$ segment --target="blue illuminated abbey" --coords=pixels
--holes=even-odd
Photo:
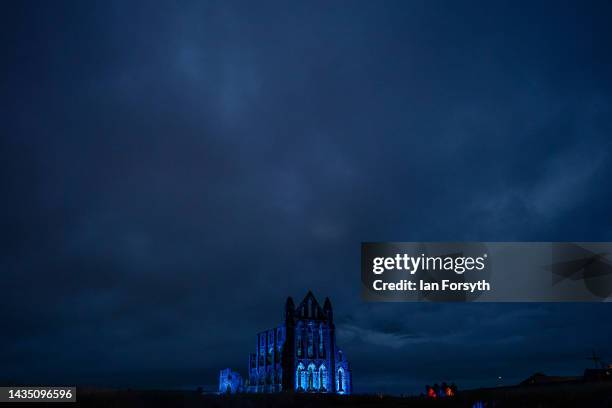
[[[309,393],[323,393],[350,394],[352,390],[352,377],[349,363],[341,350],[336,346],[332,306],[330,300],[326,298],[322,308],[310,291],[297,307],[290,296],[285,303],[284,323],[280,326],[258,333],[255,352],[249,355],[248,368],[248,378],[244,380],[240,374],[229,369],[225,369],[220,372],[219,385],[219,392],[228,392],[271,393],[285,391]]]

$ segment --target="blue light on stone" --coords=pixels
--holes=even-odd
[[[310,393],[333,393],[347,395],[352,393],[352,377],[350,365],[335,342],[335,327],[333,321],[333,313],[330,301],[327,297],[322,308],[313,294],[309,291],[303,301],[295,308],[292,298],[288,298],[285,307],[285,321],[281,326],[261,332],[257,335],[256,352],[249,355],[248,379],[239,386],[228,379],[228,370],[232,380],[240,375],[228,369],[221,371],[219,392],[232,392],[268,393],[286,391]]]

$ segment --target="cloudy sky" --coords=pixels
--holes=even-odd
[[[593,348],[612,361],[611,304],[365,304],[360,299],[359,251],[361,241],[493,240],[510,241],[612,241],[612,59],[611,6],[609,2],[460,2],[446,1],[284,2],[16,1],[2,10],[0,171],[0,272],[2,279],[0,381],[83,384],[122,387],[215,387],[219,369],[229,366],[245,373],[248,353],[255,349],[255,332],[280,324],[286,296],[301,300],[309,288],[321,299],[328,295],[334,304],[339,341],[353,365],[356,392],[420,392],[425,383],[454,380],[460,388],[515,383],[538,371],[553,374],[580,374]]]

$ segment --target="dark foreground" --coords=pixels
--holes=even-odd
[[[351,407],[373,408],[384,407],[473,407],[477,408],[492,407],[500,408],[507,407],[612,407],[612,381],[608,382],[560,384],[525,387],[514,387],[465,391],[453,398],[442,400],[429,400],[422,397],[397,397],[368,395],[340,396],[292,395],[287,394],[275,395],[201,395],[196,392],[180,391],[129,391],[77,389],[77,402],[66,406],[98,407],[102,408],[145,407],[149,408],[170,407],[244,408],[293,407],[307,408],[328,407],[346,408]],[[53,404],[54,408],[64,404]],[[21,407],[28,405],[21,403]],[[32,406],[41,407],[37,404]]]

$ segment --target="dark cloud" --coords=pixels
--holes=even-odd
[[[334,300],[339,337],[354,365],[357,391],[415,392],[428,382],[450,379],[465,387],[517,381],[537,371],[580,373],[592,348],[608,354],[612,331],[600,321],[610,311],[608,305],[494,304],[483,305],[362,304],[359,297],[359,245],[361,241],[490,240],[611,240],[610,201],[612,106],[609,7],[606,3],[517,5],[511,2],[460,4],[421,2],[305,3],[195,2],[152,4],[148,2],[15,2],[3,12],[2,126],[0,141],[0,263],[5,291],[0,303],[6,335],[1,337],[3,376],[10,380],[129,386],[214,386],[220,367],[244,368],[257,331],[280,323],[285,296],[302,297],[308,289]]]

